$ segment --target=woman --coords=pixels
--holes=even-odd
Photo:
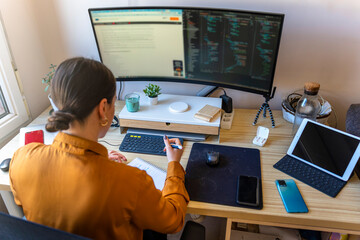
[[[16,151],[12,159],[9,173],[12,190],[16,203],[22,207],[25,215],[28,220],[77,234],[96,239],[142,239],[144,229],[150,229],[158,232],[167,233],[177,232],[182,228],[189,198],[184,185],[184,170],[179,162],[182,154],[182,150],[171,148],[170,143],[181,144],[179,139],[164,139],[168,159],[167,178],[162,192],[156,189],[151,178],[146,172],[117,162],[127,160],[124,156],[114,151],[109,156],[106,148],[97,142],[99,138],[104,137],[111,124],[115,109],[115,93],[116,89],[114,76],[109,69],[99,62],[83,58],[74,58],[67,60],[60,64],[55,73],[51,87],[51,95],[56,105],[60,110],[55,112],[49,117],[46,128],[51,131],[60,130],[52,145],[46,145],[38,143],[32,143],[25,146]]]

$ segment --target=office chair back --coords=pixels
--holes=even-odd
[[[186,223],[180,239],[181,240],[205,240],[205,227],[202,225],[198,223],[191,221],[187,221]]]
[[[52,228],[22,219],[5,214],[0,212],[0,239],[5,240],[20,240],[24,239],[29,240],[47,240],[51,239],[66,240],[88,240],[88,238],[83,237]]]
[[[19,218],[0,212],[0,240],[47,240],[51,239],[62,240],[89,240],[89,238],[84,237],[56,229],[32,222]],[[183,232],[181,236],[181,240],[205,240],[205,227],[198,223],[192,221],[188,221],[185,225]]]

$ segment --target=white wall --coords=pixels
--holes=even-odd
[[[338,127],[343,130],[346,112],[351,103],[359,103],[360,77],[360,44],[360,2],[355,0],[336,1],[332,0],[278,0],[274,1],[262,0],[209,0],[205,1],[201,0],[152,0],[151,5],[178,6],[198,6],[243,9],[284,13],[285,18],[274,84],[277,88],[276,97],[269,102],[272,109],[281,109],[282,98],[292,91],[302,88],[305,81],[315,81],[321,83],[320,94],[334,106],[338,116]],[[65,58],[79,55],[99,59],[87,11],[87,8],[135,5],[150,5],[146,0],[113,1],[107,0],[98,1],[94,0],[1,0],[0,7],[16,61],[24,84],[25,93],[33,116],[37,116],[48,104],[40,82],[41,77],[45,74],[50,63],[58,64]],[[264,100],[262,96],[233,90],[227,90],[228,95],[232,96],[235,107],[241,108],[259,108]],[[163,92],[194,95],[203,86],[175,83],[164,83],[160,82]],[[125,83],[124,93],[143,89],[145,83]],[[223,91],[217,91],[212,96],[220,96]]]
[[[39,95],[45,95],[43,88],[41,85],[40,77],[37,70],[43,68],[43,72],[45,71],[44,67],[46,63],[45,59],[44,50],[41,46],[38,27],[35,23],[35,20],[31,5],[29,1],[23,0],[12,1],[0,1],[0,9],[10,46],[17,66],[19,70],[20,76],[23,84],[24,92],[27,98],[30,111],[33,115],[35,109],[38,101]],[[43,110],[48,104],[45,100],[41,107]]]

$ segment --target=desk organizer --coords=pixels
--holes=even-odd
[[[234,116],[235,112],[234,110],[230,113],[223,112],[221,120],[220,127],[223,129],[231,129],[232,123]]]

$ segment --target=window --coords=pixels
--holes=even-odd
[[[26,105],[20,90],[19,84],[17,80],[16,74],[16,70],[13,69],[13,64],[9,46],[8,46],[5,32],[3,23],[2,23],[0,15],[0,145],[12,134],[14,134],[18,129],[20,127],[29,120],[29,115],[27,111]]]
[[[9,111],[6,103],[4,97],[1,87],[0,88],[0,119],[4,117],[8,114],[9,114]]]

